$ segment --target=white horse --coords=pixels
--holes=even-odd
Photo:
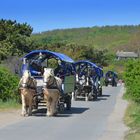
[[[28,115],[28,116],[32,115],[32,109],[33,103],[35,106],[35,101],[34,97],[36,94],[36,88],[37,84],[36,80],[32,77],[31,76],[30,72],[27,70],[25,70],[21,79],[20,80],[19,84],[19,88],[21,95],[22,106],[22,110],[21,115],[24,116]]]
[[[59,99],[61,92],[60,94],[61,90],[62,80],[59,78],[54,76],[54,70],[49,68],[50,69],[46,68],[45,67],[43,76],[44,80],[44,91],[43,89],[44,97],[45,101],[46,99],[47,112],[47,116],[53,116],[57,114],[57,107]]]

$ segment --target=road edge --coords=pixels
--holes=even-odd
[[[109,115],[107,123],[107,129],[99,139],[100,140],[112,140],[110,139],[117,140],[124,140],[125,135],[128,131],[129,129],[124,122],[124,118],[126,110],[128,106],[128,101],[124,100],[123,97],[124,94],[126,90],[123,84],[120,90],[120,93],[118,95],[116,99],[116,103],[114,109],[110,115]]]
[[[0,112],[0,129],[7,126],[21,121],[25,119],[25,117],[22,117],[20,114],[21,110],[19,109],[15,110],[14,108],[13,110],[3,111]]]

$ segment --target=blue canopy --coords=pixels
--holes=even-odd
[[[101,77],[103,77],[104,73],[103,74],[103,69],[100,67],[98,67],[99,75]]]
[[[106,71],[108,72],[104,75],[107,76],[109,74],[111,74],[116,77],[118,77],[116,72],[112,71]]]
[[[76,62],[73,64],[77,65],[81,63],[89,64],[89,65],[93,67],[97,68],[99,67],[95,64],[87,60],[81,60]]]
[[[75,67],[76,66],[80,64],[85,64],[86,65],[87,64],[91,67],[95,68],[95,70],[98,76],[101,77],[103,76],[103,72],[102,68],[98,67],[97,65],[87,60],[81,60],[74,63]]]
[[[42,53],[42,55],[45,55],[45,59],[48,58],[48,59],[53,57],[62,61],[65,62],[73,63],[75,61],[66,55],[61,53],[49,51],[50,50],[35,50],[31,52],[24,56],[23,58],[31,59],[35,57],[37,57],[35,56],[40,54],[38,53]]]

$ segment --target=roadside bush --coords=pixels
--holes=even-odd
[[[10,73],[6,68],[0,67],[0,100],[4,102],[10,100],[14,100],[18,101],[19,97],[18,92],[18,86],[19,78],[16,76]]]
[[[126,69],[124,74],[125,84],[127,88],[127,92],[126,94],[133,100],[137,102],[140,102],[140,60],[130,60],[126,65]]]

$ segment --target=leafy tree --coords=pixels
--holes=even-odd
[[[17,21],[7,20],[1,19],[0,22],[0,59],[5,59],[7,55],[20,55],[24,53],[26,53],[32,50],[34,46],[33,43],[33,41],[29,38],[33,30],[31,26],[26,23],[21,24],[16,22]]]
[[[19,80],[18,77],[17,77],[13,75],[6,69],[2,67],[0,67],[0,100],[5,101],[12,100],[10,99],[18,100],[19,98],[18,91],[17,93],[17,88]]]

